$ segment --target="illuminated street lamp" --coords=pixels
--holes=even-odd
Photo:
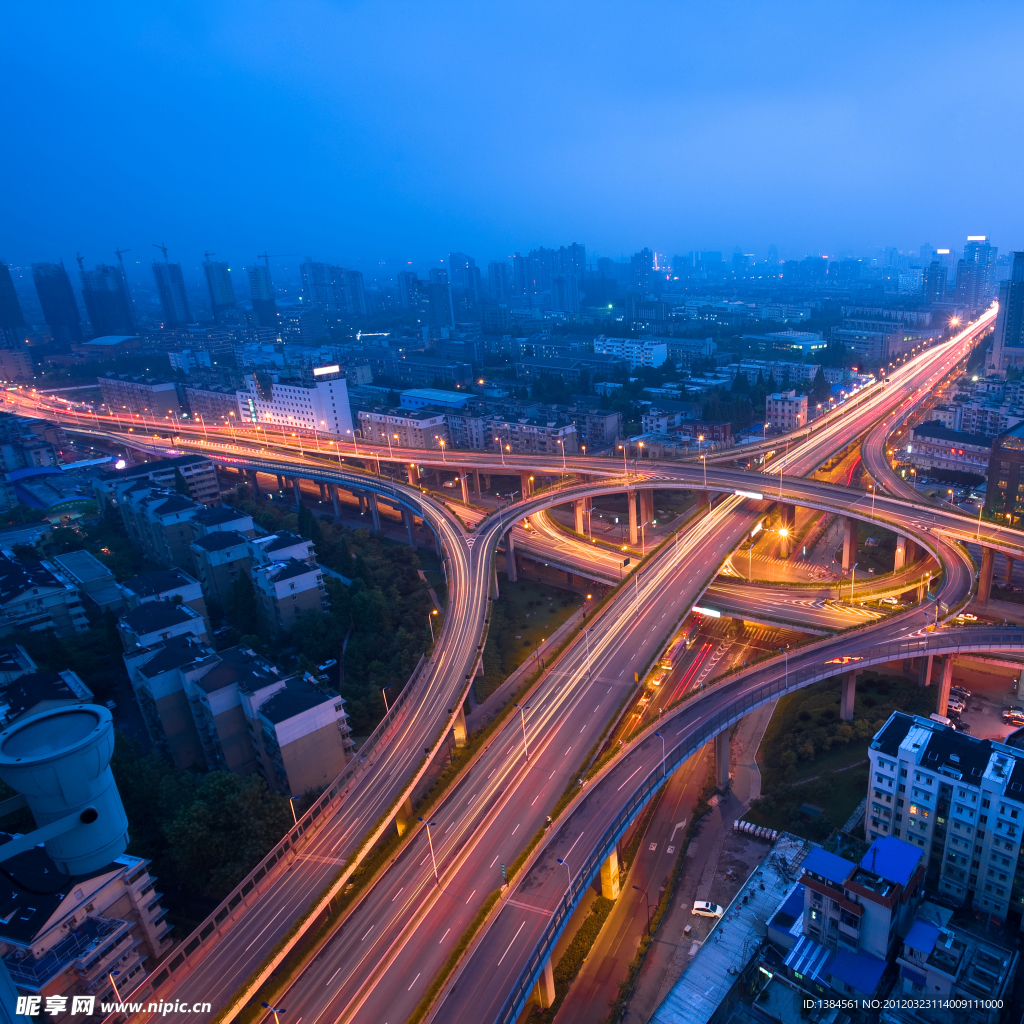
[[[389,686],[382,688],[382,693],[387,714],[390,710],[386,696],[386,692],[392,688]]]
[[[438,615],[437,609],[433,609],[428,617],[428,624],[430,628],[432,643],[433,645],[435,642],[435,637],[432,624],[432,617]]]
[[[626,451],[624,445],[618,445],[619,450],[623,452],[624,475],[628,476],[628,471],[626,459]]]
[[[266,1002],[261,1002],[261,1007],[268,1009],[274,1014],[275,1024],[280,1024],[279,1015],[288,1012],[283,1008],[277,1008]]]

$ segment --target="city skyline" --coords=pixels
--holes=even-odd
[[[10,12],[5,57],[11,156],[6,165],[4,259],[13,264],[70,259],[84,243],[97,253],[164,243],[183,260],[186,252],[291,252],[356,264],[404,258],[427,267],[450,250],[478,253],[480,263],[556,239],[581,238],[595,254],[626,254],[641,247],[762,251],[773,243],[785,254],[864,252],[885,245],[940,244],[978,232],[998,239],[1001,251],[1022,247],[1024,220],[1006,198],[1020,182],[1021,140],[1003,128],[1021,118],[1011,50],[1023,17],[1018,6],[1002,3],[978,11],[947,4],[833,13],[791,2],[767,16],[749,3],[706,11],[649,4],[631,12],[639,31],[622,34],[616,9],[596,6],[582,19],[568,6],[497,13],[401,8],[382,37],[373,6],[310,3],[280,11],[180,6],[172,13],[115,5],[100,12],[67,11],[59,23],[45,25],[32,10]],[[984,98],[959,83],[984,64]]]

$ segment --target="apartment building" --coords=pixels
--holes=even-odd
[[[948,899],[1005,920],[1011,904],[1018,907],[1024,898],[1024,871],[1018,868],[1024,811],[1024,755],[1018,750],[995,741],[977,739],[931,720],[894,711],[869,747],[870,777],[865,829],[868,839],[891,834],[922,849],[927,869],[927,885]]]
[[[20,673],[0,686],[0,728],[4,728],[21,718],[56,707],[74,704],[92,702],[93,694],[72,669],[55,672],[38,672],[23,648],[16,647],[22,657],[18,659],[31,665],[31,671]]]
[[[180,399],[177,386],[174,382],[141,377],[111,375],[98,378],[103,403],[109,415],[117,417],[126,426],[137,423],[150,428],[154,426],[173,429],[185,410]]]
[[[208,458],[198,455],[188,455],[170,459],[160,459],[136,464],[125,469],[102,474],[96,481],[96,494],[102,505],[111,498],[116,501],[124,483],[148,482],[156,487],[173,490],[179,472],[183,478],[188,490],[188,494],[194,501],[208,505],[219,505],[221,500],[219,486],[214,465]]]
[[[578,454],[579,446],[575,423],[561,418],[553,420],[534,418],[505,419],[494,417],[488,419],[488,427],[494,448],[504,448],[516,454],[549,454],[560,455],[563,451],[567,455]]]
[[[770,394],[766,398],[766,421],[774,432],[787,432],[807,425],[807,395],[797,395],[794,389],[788,391]]]
[[[315,433],[341,438],[350,437],[353,427],[346,381],[334,366],[333,373],[327,373],[313,382],[294,380],[274,380],[272,374],[250,374],[245,377],[245,389],[237,392],[238,414],[243,423],[273,429],[278,428],[305,433]]]
[[[293,627],[297,617],[307,610],[323,611],[328,602],[322,572],[319,566],[292,558],[254,567],[251,574],[255,588],[268,623],[275,632],[289,632]]]
[[[195,578],[179,568],[172,568],[141,573],[118,585],[123,597],[125,607],[130,610],[148,602],[161,601],[171,602],[176,598],[180,598],[182,603],[190,607],[208,621],[208,614],[201,586]]]
[[[192,520],[203,508],[190,498],[172,491],[163,490],[146,481],[122,484],[116,495],[118,506],[129,537],[141,547],[149,560],[164,567],[174,566],[187,570],[192,568],[191,546],[194,535]]]
[[[311,566],[315,564],[315,551],[313,543],[309,540],[289,531],[279,531],[273,534],[266,534],[252,538],[249,542],[249,548],[254,565],[265,565],[271,562],[293,559],[306,563]]]
[[[668,359],[668,345],[666,341],[654,338],[616,338],[600,335],[594,339],[594,354],[610,356],[627,361],[631,370],[640,367],[659,367]]]
[[[175,636],[192,635],[203,641],[207,639],[206,620],[189,606],[164,600],[144,603],[126,613],[119,621],[118,628],[125,651],[131,651],[139,647],[148,647]]]
[[[62,875],[42,845],[10,858],[0,903],[0,956],[19,992],[41,997],[66,996],[69,1010],[76,995],[109,1001],[116,990],[120,997],[136,988],[153,964],[172,948],[171,931],[146,860],[125,853],[98,871],[72,878]],[[0,832],[0,846],[14,837]]]
[[[989,436],[970,434],[949,429],[937,421],[929,421],[911,429],[906,451],[908,460],[919,470],[958,470],[983,476],[987,474],[993,438]]]
[[[251,516],[231,506],[223,506],[206,508],[195,514],[192,519],[194,529],[200,537],[219,531],[232,531],[249,538],[255,537],[257,532]]]
[[[81,595],[75,584],[53,564],[46,561],[34,562],[16,558],[11,550],[3,549],[0,553],[0,635],[19,629],[34,631],[52,629],[59,637],[86,631],[89,626]]]
[[[229,604],[236,584],[240,577],[248,573],[252,561],[247,537],[234,531],[218,530],[195,539],[190,546],[191,560],[205,596],[226,608]]]
[[[117,611],[121,609],[123,602],[123,597],[116,584],[115,576],[106,565],[86,550],[78,550],[54,556],[52,561],[63,575],[67,578],[100,610],[110,609]]]
[[[446,446],[449,442],[445,411],[436,409],[394,409],[386,411],[359,410],[358,417],[362,438],[366,443],[382,447],[397,447],[438,450],[443,441]]]

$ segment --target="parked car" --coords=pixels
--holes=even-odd
[[[962,686],[955,685],[950,687],[950,694],[957,694],[964,698],[970,698],[973,692]]]
[[[1002,717],[1003,724],[1010,724],[1020,726],[1024,726],[1024,714],[1018,712],[1004,711]]]
[[[723,908],[716,904],[705,901],[695,901],[691,913],[694,916],[698,916],[716,918],[721,918],[724,913]]]
[[[954,711],[958,714],[962,714],[966,707],[963,703],[952,699],[950,699],[947,705],[948,711]]]
[[[1011,704],[1004,707],[1004,711],[1009,712],[1020,714],[1024,714],[1024,706]]]

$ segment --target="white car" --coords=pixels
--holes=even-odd
[[[724,913],[723,908],[716,904],[705,901],[695,901],[691,913],[694,916],[698,916],[716,918],[721,918]]]

